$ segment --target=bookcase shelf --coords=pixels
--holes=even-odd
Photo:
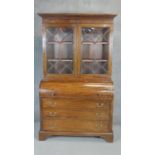
[[[97,42],[87,41],[89,42],[84,41],[84,42],[81,43],[84,44],[88,45],[86,44],[90,45],[99,44],[97,45],[102,44],[100,45],[106,44],[110,44],[107,42]]]
[[[47,42],[47,44],[50,44],[48,45],[53,44],[73,44],[73,42],[63,41],[50,41],[52,42]]]
[[[48,59],[48,62],[60,62],[58,61],[67,62],[72,62],[74,60],[68,59]]]
[[[92,61],[101,62],[107,62],[109,60],[103,60],[91,59],[84,59],[81,61],[86,62],[94,62]]]

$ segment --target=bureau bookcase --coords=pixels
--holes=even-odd
[[[113,22],[114,14],[54,14],[43,13],[39,14],[42,18],[42,37],[43,59],[43,78],[40,84],[40,124],[39,139],[44,140],[50,136],[56,136],[60,135],[65,136],[92,136],[101,137],[109,142],[113,142],[112,120],[113,114],[113,102],[114,94],[113,83],[111,79],[112,69],[112,42]]]

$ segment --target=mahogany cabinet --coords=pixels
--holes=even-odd
[[[97,136],[103,138],[109,142],[113,141],[112,121],[113,113],[113,99],[114,97],[113,92],[114,90],[111,78],[112,68],[112,44],[113,18],[117,15],[111,14],[39,14],[42,18],[42,36],[43,58],[43,71],[44,75],[43,79],[40,83],[40,126],[39,139],[44,141],[47,137],[56,135],[71,136]]]

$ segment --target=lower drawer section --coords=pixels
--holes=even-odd
[[[79,120],[74,120],[70,119],[66,120],[56,119],[58,120],[43,120],[42,124],[42,128],[43,130],[52,131],[64,131],[77,132],[81,131],[82,132],[109,132],[110,130],[110,125],[108,121],[91,121],[81,120],[83,121]]]
[[[71,99],[59,98],[55,99],[51,98],[42,98],[41,100],[42,104],[42,108],[56,108],[61,109],[61,108],[65,109],[63,108],[72,109],[77,109],[75,110],[80,109],[80,110],[83,109],[103,109],[108,110],[110,105],[112,102],[112,98],[110,99],[99,100],[98,98],[98,100],[88,99],[82,99],[79,97],[80,98],[73,99],[69,98]]]
[[[87,111],[82,109],[80,110],[76,110],[72,111],[67,109],[56,109],[52,108],[50,109],[44,109],[42,110],[43,118],[50,119],[73,119],[90,120],[109,120],[110,118],[110,110],[103,110],[105,109],[96,111],[95,110],[93,111]]]

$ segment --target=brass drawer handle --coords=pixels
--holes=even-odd
[[[96,113],[96,117],[102,117],[102,113]]]
[[[103,123],[99,122],[96,124],[96,129],[99,130],[103,128]]]
[[[105,104],[103,103],[96,103],[96,106],[99,107],[104,107]]]
[[[56,123],[51,123],[53,124],[49,124],[48,126],[51,130],[52,129],[56,127]]]
[[[51,107],[55,107],[56,106],[56,102],[48,102],[48,105]]]
[[[50,112],[47,114],[51,117],[55,117],[56,116],[56,112]]]

